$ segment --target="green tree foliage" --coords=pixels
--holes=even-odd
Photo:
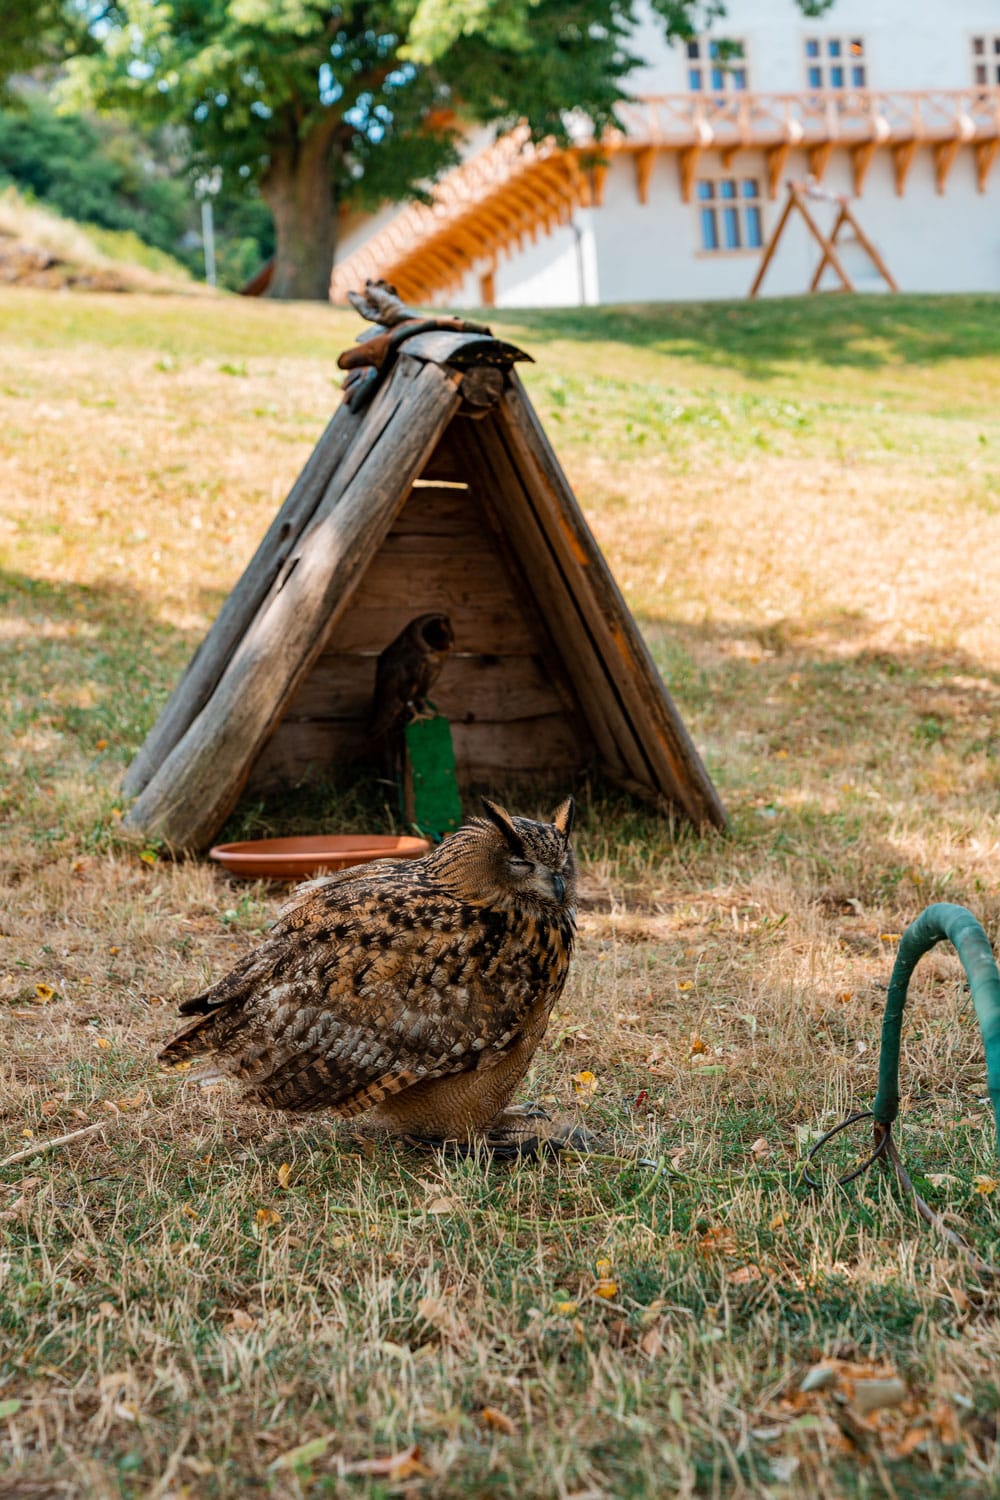
[[[57,210],[63,217],[104,228],[129,231],[188,264],[197,274],[201,268],[201,251],[197,239],[199,217],[191,184],[184,177],[177,151],[155,136],[144,135],[132,123],[119,117],[93,118],[77,114],[57,114],[43,97],[29,96],[0,111],[0,181],[9,180],[29,196]],[[273,250],[271,215],[261,200],[243,193],[223,195],[217,211],[217,253],[220,282],[238,288]]]
[[[0,0],[0,102],[9,103],[11,98],[10,80],[18,75],[27,74],[59,62],[67,56],[92,50],[96,43],[91,26],[102,14],[102,0]]]
[[[456,120],[507,126],[525,118],[536,136],[563,135],[567,110],[584,110],[598,129],[609,122],[636,59],[629,49],[638,0],[117,0],[94,29],[102,44],[99,53],[74,61],[75,88],[97,105],[139,111],[148,119],[185,126],[195,167],[221,168],[225,182],[257,183],[274,216],[277,238],[273,295],[326,298],[338,207],[351,202],[370,203],[415,192],[457,158]],[[722,11],[716,0],[650,0],[668,35],[689,36]]]

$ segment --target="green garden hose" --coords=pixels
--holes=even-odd
[[[920,958],[941,940],[949,940],[957,951],[967,977],[983,1040],[987,1067],[987,1086],[993,1107],[998,1146],[1000,1152],[1000,976],[988,938],[981,924],[967,908],[947,902],[930,905],[903,933],[890,980],[882,1027],[878,1090],[871,1110],[850,1116],[832,1129],[810,1151],[805,1170],[806,1181],[815,1188],[822,1185],[808,1170],[812,1160],[831,1138],[862,1119],[875,1119],[873,1153],[859,1166],[836,1180],[843,1185],[864,1173],[878,1158],[887,1157],[902,1187],[912,1195],[919,1215],[962,1253],[982,1280],[1000,1280],[1000,1269],[982,1260],[970,1247],[919,1194],[892,1140],[891,1128],[899,1109],[899,1069],[902,1023],[909,982]]]
[[[927,907],[902,935],[890,981],[882,1027],[878,1091],[871,1111],[877,1124],[890,1127],[899,1109],[899,1065],[902,1022],[909,981],[919,959],[942,939],[950,941],[958,953],[968,980],[986,1054],[987,1087],[992,1102],[1000,1151],[1000,976],[986,932],[973,914],[965,907],[949,903],[937,903]]]

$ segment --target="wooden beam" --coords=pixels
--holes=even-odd
[[[768,193],[768,197],[772,201],[776,200],[791,148],[786,141],[768,149],[765,153]]]
[[[608,164],[604,162],[599,162],[590,167],[589,172],[591,204],[595,207],[603,206],[605,184],[608,172]]]
[[[693,184],[702,149],[695,144],[682,149],[678,154],[682,199],[683,203],[690,203],[692,199]]]
[[[809,171],[817,182],[822,182],[832,153],[833,143],[827,140],[811,146],[807,149],[807,159]]]
[[[793,208],[795,200],[794,191],[790,190],[789,195],[770,240],[766,246],[762,259],[753,283],[747,296],[751,299],[756,297],[775,252]]]
[[[339,406],[238,583],[228,596],[207,635],[127,771],[121,787],[128,797],[140,794],[208,702],[237,647],[270,592],[286,560],[313,517],[327,489],[364,422],[368,442],[375,442],[395,407],[377,399],[377,405],[364,414],[351,412],[345,403]]]
[[[899,292],[899,287],[875,245],[869,238],[861,226],[849,205],[844,203],[841,210],[843,221],[850,225],[857,239],[872,260],[882,277],[893,292]]]
[[[824,235],[809,210],[802,194],[793,188],[791,196],[795,198],[795,204],[805,221],[810,231],[819,244],[824,255],[824,263],[829,265],[841,281],[844,290],[850,292],[854,291],[854,287],[838,256],[830,238]]]
[[[865,182],[876,148],[875,140],[868,140],[857,144],[850,149],[853,180],[853,190],[855,198],[862,196]]]
[[[824,248],[822,255],[814,273],[809,289],[809,293],[815,293],[819,288],[825,268],[829,263],[828,249]],[[829,236],[829,246],[834,246],[841,228],[845,221],[845,205],[841,204],[831,232]]]
[[[917,142],[912,139],[907,141],[900,142],[892,147],[894,169],[895,189],[896,195],[902,197],[905,192],[906,183],[916,150]]]
[[[646,147],[635,153],[634,160],[637,192],[640,204],[645,205],[649,202],[649,186],[656,155],[654,147]]]
[[[995,137],[989,140],[977,142],[975,146],[975,159],[977,182],[977,189],[980,194],[985,192],[989,176],[1000,146],[1000,138]]]
[[[619,748],[629,764],[635,762],[642,772],[636,779],[652,795],[680,806],[696,827],[727,827],[726,812],[629,611],[515,372],[511,372],[509,387],[489,420],[509,456],[550,556],[563,577],[563,592],[571,598],[578,620],[576,632],[563,636],[564,647],[590,656],[603,681],[598,710],[607,724],[624,716],[629,734]]]
[[[945,191],[947,180],[959,149],[960,141],[957,138],[938,143],[933,147],[936,190],[939,195],[943,195]]]
[[[722,166],[725,171],[730,171],[736,156],[740,148],[739,144],[725,147],[721,150],[720,157]]]

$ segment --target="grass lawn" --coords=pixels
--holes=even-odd
[[[29,1153],[0,1172],[0,1495],[45,1497],[476,1496],[588,1500],[669,1495],[975,1497],[1000,1494],[998,1296],[923,1225],[884,1173],[814,1196],[801,1183],[802,1156],[818,1133],[874,1096],[881,1011],[898,933],[932,899],[966,902],[997,935],[1000,861],[1000,298],[826,300],[493,315],[494,327],[536,355],[524,379],[733,818],[730,837],[677,837],[637,808],[598,795],[586,804],[578,839],[585,889],[577,960],[524,1094],[580,1114],[608,1138],[608,1158],[516,1167],[456,1161],[364,1141],[325,1120],[265,1116],[228,1087],[198,1088],[153,1061],[176,1006],[256,942],[283,898],[280,889],[235,884],[204,864],[173,865],[121,838],[119,777],[309,452],[337,398],[336,354],[358,331],[353,314],[230,299],[76,296],[0,291],[0,808],[0,1157]],[[904,1033],[902,1151],[926,1196],[989,1257],[1000,1259],[1000,1176],[978,1031],[955,956],[939,950],[920,965]],[[865,1379],[900,1379],[902,1404],[865,1411]],[[104,1131],[35,1157],[31,1145],[101,1120]],[[344,832],[365,813],[346,795],[324,812]],[[802,1391],[806,1371],[824,1361],[830,1383]]]

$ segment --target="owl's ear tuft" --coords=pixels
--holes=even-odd
[[[563,838],[567,842],[572,831],[575,815],[575,802],[573,797],[569,796],[563,801],[552,815],[552,823]]]
[[[498,804],[483,796],[481,802],[484,811],[488,819],[498,830],[514,853],[523,857],[524,853],[524,846],[515,828],[511,814]]]

